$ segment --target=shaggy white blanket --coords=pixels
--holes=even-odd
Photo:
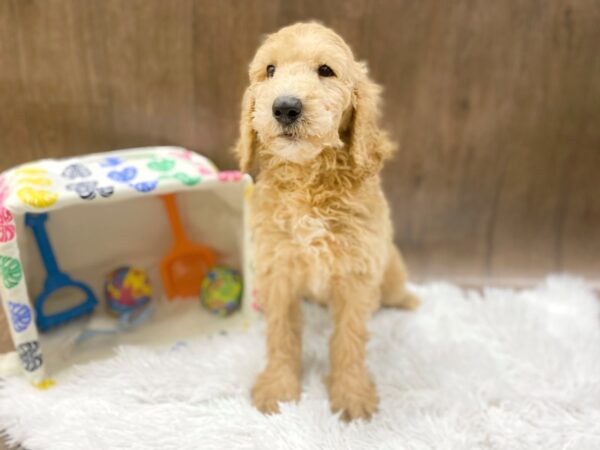
[[[378,386],[381,402],[379,413],[370,422],[342,423],[330,411],[322,379],[327,369],[327,341],[331,328],[325,311],[311,304],[305,307],[306,320],[303,393],[300,403],[283,405],[280,415],[264,417],[251,407],[249,400],[250,387],[265,358],[261,324],[245,332],[216,335],[174,345],[170,350],[124,347],[115,358],[72,369],[66,380],[48,391],[39,392],[20,379],[6,379],[0,390],[0,428],[4,428],[10,440],[31,449],[83,450],[88,449],[403,449],[600,449],[600,303],[585,282],[568,278],[550,278],[534,289],[519,292],[488,289],[482,295],[442,283],[413,287],[423,299],[423,306],[415,313],[384,309],[373,317],[368,363]]]

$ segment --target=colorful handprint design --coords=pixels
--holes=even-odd
[[[11,289],[18,285],[22,278],[22,270],[20,262],[16,259],[8,256],[0,256],[0,277],[2,278],[5,289]]]
[[[33,316],[32,312],[31,307],[25,304],[18,303],[14,302],[8,302],[9,308],[9,312],[11,320],[14,330],[18,333],[25,331],[31,322]]]
[[[218,173],[218,179],[222,182],[226,182],[239,181],[242,177],[242,173],[239,171],[223,171]]]
[[[17,350],[20,359],[25,370],[30,372],[34,371],[39,368],[43,364],[43,360],[40,348],[38,341],[31,341],[18,345]]]
[[[17,196],[23,203],[36,208],[46,208],[51,206],[56,203],[59,197],[57,193],[52,192],[45,190],[37,189],[28,186],[20,188],[17,192]]]
[[[0,206],[0,243],[5,243],[11,241],[15,238],[16,234],[16,228],[14,219],[10,211],[5,208]]]

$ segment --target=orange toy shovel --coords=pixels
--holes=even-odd
[[[188,240],[178,212],[175,196],[172,194],[161,197],[166,208],[174,239],[174,244],[172,248],[162,260],[160,267],[162,280],[167,298],[171,300],[178,297],[197,297],[200,292],[201,283],[209,269],[216,264],[216,255],[211,249]]]

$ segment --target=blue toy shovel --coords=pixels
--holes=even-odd
[[[92,312],[98,302],[92,291],[86,284],[72,280],[70,276],[60,270],[52,249],[45,226],[48,217],[47,213],[36,214],[26,213],[25,224],[33,231],[47,275],[42,292],[37,297],[35,301],[36,321],[38,328],[43,331],[73,319]],[[44,305],[50,296],[65,288],[74,288],[82,291],[85,296],[84,301],[73,307],[62,311],[50,314],[44,314]]]

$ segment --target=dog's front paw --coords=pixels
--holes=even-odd
[[[267,367],[256,379],[252,392],[252,398],[254,406],[263,413],[270,414],[279,412],[279,402],[297,401],[300,397],[300,383],[299,376],[292,370],[288,368],[282,368],[274,369]]]
[[[346,421],[358,419],[370,419],[372,415],[376,412],[379,400],[374,383],[370,379],[368,374],[365,370],[353,375],[347,373],[340,375],[331,374],[328,378],[327,382],[332,412],[341,412],[341,418]]]

